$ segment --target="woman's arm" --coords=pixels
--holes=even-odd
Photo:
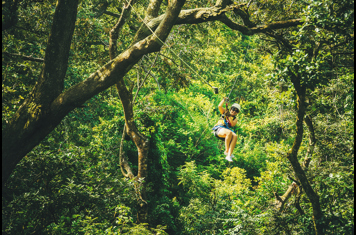
[[[225,103],[225,99],[224,97],[220,103],[219,102],[218,108],[221,114],[224,114],[225,113],[225,109],[223,107],[224,101]]]
[[[233,120],[232,121],[233,117],[228,117],[230,118],[231,126],[234,127],[237,123],[237,117]]]

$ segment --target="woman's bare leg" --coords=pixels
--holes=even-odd
[[[237,136],[236,134],[231,132],[232,136],[231,134],[232,138],[231,136],[231,143],[229,144],[229,148],[227,156],[231,156],[235,147],[237,140]]]
[[[237,134],[235,134],[231,131],[227,129],[223,128],[218,132],[218,136],[222,138],[225,138],[225,147],[226,149],[224,153],[227,155],[228,155],[229,151],[230,147],[231,149],[231,145],[233,142],[233,135],[237,136],[235,135]],[[236,141],[235,142],[236,144]]]
[[[226,134],[225,141],[225,148],[226,148],[225,152],[228,153],[230,146],[230,144],[232,140],[232,133],[230,130],[229,133]]]

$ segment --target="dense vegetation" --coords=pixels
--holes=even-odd
[[[144,54],[140,60],[127,69],[121,84],[107,88],[74,107],[19,161],[2,187],[2,234],[271,234],[353,234],[354,230],[354,10],[353,0],[258,1],[237,1],[244,7],[223,14],[250,30],[232,28],[225,18],[203,22],[178,24],[173,27],[161,49]],[[48,37],[55,22],[55,11],[59,4],[54,1],[3,0],[2,93],[3,168],[8,168],[4,143],[19,134],[10,131],[20,111],[34,95],[35,87],[40,83],[48,59],[46,50],[50,43]],[[112,61],[111,30],[124,12],[124,1],[87,0],[79,3],[61,92],[69,90]],[[224,143],[214,137],[211,131],[219,116],[218,103],[228,95],[231,103],[238,102],[242,107],[235,130],[238,135],[234,161],[230,163],[224,159]],[[116,54],[120,55],[140,38],[142,20],[147,14],[148,1],[134,1],[132,10],[118,36]],[[140,134],[149,140],[146,154],[147,174],[145,178],[129,177],[122,168],[131,169],[133,176],[140,176],[142,159],[133,135],[123,129],[130,126],[122,87],[127,87],[132,102],[134,124]],[[182,9],[206,8],[214,7],[215,1],[187,1]],[[255,31],[256,25],[267,25],[297,19],[297,23],[292,25],[285,23],[281,28]],[[164,13],[169,1],[164,1],[157,16]],[[210,86],[219,87],[219,94],[215,94]],[[39,111],[32,113],[34,119],[41,115]],[[232,5],[231,1],[220,1]]]

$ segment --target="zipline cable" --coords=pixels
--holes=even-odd
[[[228,97],[227,98],[228,102],[229,100],[229,98],[234,87],[238,78],[238,76],[237,76],[231,90]],[[242,62],[246,62],[246,57],[247,57],[245,54],[244,61]],[[249,46],[249,44],[247,47],[247,51]],[[247,52],[246,53],[247,55]]]
[[[187,63],[178,55],[163,41],[158,37],[155,33],[147,24],[142,18],[131,4],[131,3],[126,0],[127,4],[129,4],[130,5],[132,9],[140,19],[152,33],[163,45],[165,45],[172,54],[179,58],[180,61],[182,62],[192,71],[200,78],[212,88],[214,89],[214,93],[217,94],[218,94],[218,88],[211,85],[210,85],[208,81],[199,75],[196,71],[192,69],[190,65]]]
[[[236,78],[231,90],[227,98],[229,101],[229,98],[234,87],[236,83],[238,76],[236,76]]]
[[[131,5],[131,3],[126,0],[126,2],[130,5],[132,9],[135,13],[145,25],[158,40],[164,45],[165,45],[172,54],[179,58],[180,61],[182,62],[192,71],[200,78],[212,88],[213,88],[215,94],[218,94],[218,88],[213,86],[209,84],[209,82],[200,76],[196,71],[191,68],[188,63],[187,63],[178,55],[163,41],[158,37],[155,33],[147,24],[138,13],[135,8]],[[207,118],[210,112],[210,110],[209,109],[207,116]],[[207,129],[206,127],[205,130]]]

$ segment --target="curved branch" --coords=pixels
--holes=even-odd
[[[239,31],[246,35],[251,35],[259,33],[263,33],[267,32],[271,30],[281,29],[291,27],[304,24],[301,19],[294,19],[290,20],[271,23],[267,25],[257,26],[249,20],[248,14],[241,9],[247,4],[242,4],[236,5],[234,4],[223,7],[224,5],[216,5],[212,7],[208,8],[200,8],[184,10],[181,11],[174,25],[187,24],[196,24],[213,21],[219,20],[231,29]],[[151,31],[143,24],[140,29],[137,33],[134,40],[135,42],[140,40],[146,36],[151,34]],[[161,15],[155,18],[145,24],[154,31],[163,19],[165,15]],[[241,17],[245,25],[239,24],[234,22],[225,15],[225,13],[234,11],[236,15]]]
[[[294,205],[298,211],[300,215],[304,215],[305,214],[303,210],[300,205],[300,201],[302,193],[302,189],[303,188],[299,187],[297,189],[297,194],[295,200]]]
[[[312,205],[313,211],[313,217],[314,227],[317,235],[323,234],[323,213],[320,205],[319,196],[313,189],[307,177],[298,160],[298,151],[300,147],[302,141],[303,135],[303,121],[305,113],[305,103],[306,87],[302,85],[298,76],[291,74],[292,78],[291,80],[297,93],[297,119],[296,124],[297,128],[296,135],[292,148],[287,154],[287,158],[288,158],[292,166],[295,173],[308,197]]]
[[[293,47],[290,43],[289,41],[284,38],[283,37],[282,35],[278,35],[274,33],[266,32],[265,34],[275,39],[278,45],[278,48],[280,48],[279,44],[283,45],[285,49],[286,47],[288,50],[292,50],[293,48]]]
[[[125,138],[126,132],[126,125],[125,125],[123,130],[122,137],[120,143],[120,151],[119,155],[120,167],[121,171],[125,178],[126,177],[127,177],[131,179],[134,179],[135,177],[132,172],[131,167],[130,167],[127,159],[124,155],[123,148],[123,142]],[[148,76],[149,73],[148,72],[146,76],[143,80],[138,86],[135,97],[131,103],[133,104],[140,89]],[[133,135],[137,134],[141,136],[141,138],[147,139],[146,137],[142,135],[138,132],[137,132]],[[120,87],[120,86],[124,86],[124,84],[118,84],[120,85],[118,89],[119,92],[123,92]],[[157,58],[158,54],[157,54],[154,62],[152,65],[150,70],[151,70]],[[141,146],[138,146],[138,148],[139,150]],[[141,196],[140,194],[141,199],[144,201]],[[122,102],[125,102],[123,99]],[[145,146],[146,145],[142,146],[145,147]]]
[[[246,11],[241,8],[238,9],[235,9],[234,12],[235,14],[240,16],[245,26],[246,25],[248,27],[254,27],[257,25],[250,20],[250,16],[247,11]],[[249,6],[248,4],[247,9]]]
[[[240,31],[242,33],[246,35],[251,35],[259,33],[265,33],[271,30],[287,28],[296,26],[301,25],[304,23],[301,19],[296,19],[271,23],[267,25],[252,27],[251,28],[247,26],[235,23],[232,20],[225,16],[221,17],[220,21],[230,28],[234,30]]]
[[[307,170],[312,157],[316,141],[313,124],[312,122],[312,118],[308,115],[307,115],[304,120],[308,127],[309,133],[309,144],[307,152],[305,158],[304,157],[303,167]]]
[[[214,6],[210,8],[199,8],[187,10],[182,10],[177,20],[176,24],[195,24],[212,21],[217,20],[224,16],[225,13],[233,11],[238,10],[246,4],[241,4],[239,5],[230,5],[224,8]]]
[[[125,177],[130,179],[134,179],[135,177],[133,173],[132,172],[131,168],[128,163],[126,156],[123,155],[125,154],[123,151],[123,142],[125,138],[126,132],[126,124],[123,129],[122,137],[120,143],[120,149],[119,156],[120,168],[123,175]]]
[[[114,27],[110,30],[109,48],[109,52],[110,60],[114,59],[116,57],[117,47],[117,42],[119,35],[120,32],[124,25],[130,17],[131,9],[132,5],[134,4],[134,0],[130,0],[129,3],[122,8],[122,12],[120,17],[118,21]]]
[[[227,12],[232,11],[241,7],[246,4],[242,4],[240,5],[231,5],[225,8],[219,7],[214,6],[209,8],[200,8],[185,10],[181,10],[174,24],[176,25],[185,24],[195,24],[212,21],[218,20]],[[147,36],[151,34],[151,32],[144,23],[140,28],[135,37],[134,42],[138,41]],[[166,16],[163,14],[159,16],[146,23],[149,28],[155,30],[164,18]]]

